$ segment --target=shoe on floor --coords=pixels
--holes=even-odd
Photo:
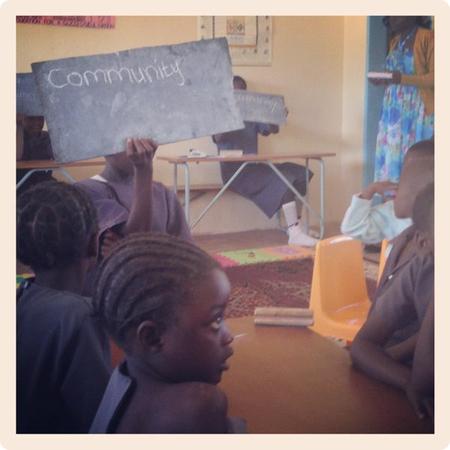
[[[288,244],[298,245],[306,247],[314,247],[318,241],[317,239],[311,237],[304,233],[299,225],[294,225],[288,229],[288,234],[289,238],[288,240]]]
[[[303,233],[308,235],[311,237],[315,238],[319,238],[320,237],[320,233],[316,230],[315,230],[310,227],[308,233],[306,230],[306,224],[303,220],[299,220],[299,225]]]

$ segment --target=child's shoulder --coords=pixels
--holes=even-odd
[[[141,414],[146,412],[141,410],[140,417],[147,417],[149,423],[143,425],[147,432],[155,433],[225,433],[227,429],[227,400],[225,395],[218,387],[206,383],[194,382],[167,385],[162,392],[155,394],[153,398],[155,402],[152,406],[157,408],[158,412],[156,416],[152,414]]]
[[[227,429],[227,399],[224,393],[216,386],[205,383],[193,382],[188,383],[181,383],[177,385],[173,393],[178,400],[177,408],[178,412],[175,417],[178,423],[177,426],[186,432],[209,433],[217,432],[220,433],[225,433]]]
[[[221,407],[227,409],[227,400],[225,395],[222,390],[215,385],[199,382],[188,382],[186,383],[179,383],[174,386],[174,394],[182,398],[186,399],[186,405],[187,407],[197,411],[213,408]]]
[[[90,299],[68,291],[62,291],[40,286],[35,283],[31,283],[28,287],[22,290],[17,306],[18,313],[20,312],[31,317],[35,314],[39,314],[40,317],[44,316],[48,322],[53,322],[59,326],[69,323],[82,323],[86,318],[92,314],[92,303]]]

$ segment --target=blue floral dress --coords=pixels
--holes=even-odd
[[[375,165],[375,181],[383,181],[387,180],[398,182],[402,168],[404,156],[409,147],[419,141],[431,138],[434,133],[434,114],[426,115],[424,104],[417,86],[397,84],[391,84],[386,87],[379,124],[376,146]],[[404,74],[415,75],[413,50],[411,45],[406,45],[411,39],[415,39],[416,27],[392,48],[386,58],[385,69],[390,72],[398,71]]]

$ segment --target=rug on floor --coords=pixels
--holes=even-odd
[[[243,265],[254,264],[269,262],[293,260],[298,259],[309,258],[314,255],[314,250],[299,246],[295,246],[283,245],[284,246],[279,246],[263,248],[255,248],[221,252],[214,255],[223,267],[231,267]]]
[[[249,316],[253,315],[255,307],[262,306],[297,307],[307,308],[309,304],[313,267],[313,258],[304,258],[294,260],[282,261],[227,267],[225,270],[230,280],[232,289],[229,303],[225,314],[227,318]],[[370,278],[366,278],[369,296],[373,296],[376,286],[376,281]]]

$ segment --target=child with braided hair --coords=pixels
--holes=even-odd
[[[227,400],[225,394],[215,386],[220,381],[222,372],[228,368],[227,360],[232,354],[231,343],[233,339],[224,322],[224,312],[230,292],[229,281],[217,262],[205,252],[184,240],[161,234],[137,233],[122,240],[104,261],[99,270],[94,298],[96,312],[111,336],[126,353],[126,359],[113,373],[91,428],[91,433],[222,433],[243,430],[243,420],[227,418]]]
[[[78,188],[62,182],[47,181],[30,188],[19,197],[17,207],[17,250],[19,260],[33,269],[36,277],[23,282],[17,292],[16,318],[17,368],[17,433],[78,433],[87,432],[108,381],[111,370],[108,339],[93,316],[91,300],[80,295],[89,257],[95,256],[97,225],[96,212],[87,195]]]
[[[126,143],[126,150],[120,153],[105,156],[105,169],[99,174],[77,183],[90,197],[97,211],[99,227],[98,240],[98,263],[102,260],[119,240],[132,233],[149,231],[169,234],[188,240],[193,240],[182,208],[175,193],[167,188],[162,184],[153,180],[153,159],[158,146],[152,139],[128,139]],[[82,292],[87,295],[92,295],[94,282],[98,268],[96,263],[90,269]]]

